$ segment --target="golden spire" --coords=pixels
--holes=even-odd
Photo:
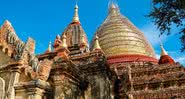
[[[50,41],[48,47],[47,51],[50,52],[53,50],[51,48],[52,44]]]
[[[48,53],[52,51],[51,47],[52,45],[50,41],[48,47],[48,48],[45,53]]]
[[[161,50],[161,56],[168,55],[168,54],[164,48],[162,44],[163,43],[160,44]]]
[[[62,42],[61,47],[66,48],[67,48],[67,46],[66,37],[65,32],[62,37]]]
[[[120,14],[119,7],[116,3],[112,1],[109,6],[109,14],[114,15]]]
[[[74,9],[74,13],[73,22],[79,22],[78,9],[78,5],[76,4]]]
[[[97,35],[95,35],[95,40],[93,50],[101,49],[101,47],[100,47],[98,39],[99,39]]]
[[[60,35],[58,33],[56,38],[59,39],[60,39]]]
[[[116,6],[113,2],[111,5],[112,10],[113,9],[117,8],[116,7]]]

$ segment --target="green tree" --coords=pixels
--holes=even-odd
[[[181,51],[185,51],[185,0],[154,0],[152,1],[153,5],[153,9],[152,10],[148,16],[153,19],[154,22],[157,26],[161,33],[160,34],[160,35],[164,34],[168,35],[172,33],[171,32],[172,26],[180,30],[179,31],[179,32],[181,35],[180,39],[181,41],[182,46]]]

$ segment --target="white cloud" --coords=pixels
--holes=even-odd
[[[175,57],[174,58],[175,61],[180,63],[184,65],[185,65],[185,55],[180,56],[182,55],[180,54],[179,54]],[[172,56],[172,58],[173,58],[173,57]]]
[[[185,59],[185,56],[181,57],[179,57],[176,59],[174,59],[178,62],[184,63]]]
[[[159,31],[154,24],[150,23],[148,24],[147,24],[140,28],[140,29],[145,35],[147,39],[152,45],[155,49],[156,54],[156,58],[158,59],[160,58],[160,54],[161,52],[159,46],[161,41],[163,44],[169,42],[169,38],[172,37],[174,37],[174,35],[170,35],[166,36],[168,35],[161,35],[163,36],[159,37],[160,32]],[[170,56],[176,61],[174,62],[178,62],[182,64],[183,65],[185,65],[185,53],[182,53],[178,51],[175,49],[174,49],[170,51],[168,49],[167,52],[169,55]],[[172,33],[176,33],[174,29]]]
[[[159,46],[160,45],[160,41],[165,42],[166,41],[166,37],[168,36],[163,36],[163,34],[160,38],[159,35],[160,34],[159,30],[157,30],[156,26],[154,24],[150,23],[151,24],[144,25],[141,29],[141,30],[145,35],[146,37],[152,45],[153,46]]]
[[[156,54],[156,58],[159,59],[160,59],[160,54]]]

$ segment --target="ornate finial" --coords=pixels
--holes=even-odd
[[[60,39],[60,35],[59,34],[55,37],[58,39]]]
[[[62,43],[60,36],[61,35],[57,35],[53,45],[53,46],[56,51],[56,47],[57,49]]]
[[[100,47],[98,39],[99,39],[97,35],[95,35],[95,40],[93,50],[98,50],[102,48]]]
[[[163,43],[160,44],[161,50],[161,56],[168,55],[168,54],[164,48],[162,44]]]
[[[73,22],[79,22],[78,9],[78,7],[77,2],[74,9],[75,10],[74,13]]]
[[[49,42],[48,51],[51,52],[52,51],[52,47],[51,49],[52,44],[51,41]]]
[[[114,14],[112,15],[119,14],[119,8],[116,2],[116,1],[111,0],[109,3],[109,14]]]
[[[67,46],[66,37],[65,32],[62,37],[62,42],[61,47],[66,48],[67,48]]]
[[[113,9],[117,8],[116,7],[116,6],[113,2],[111,5],[112,10]]]
[[[51,44],[53,43],[49,42],[48,48],[45,53],[48,53],[52,51],[51,47],[53,45]]]
[[[118,5],[117,0],[109,0],[109,7],[112,8],[118,8]]]

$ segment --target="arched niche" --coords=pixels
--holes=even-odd
[[[5,54],[8,54],[8,48],[5,48]]]

